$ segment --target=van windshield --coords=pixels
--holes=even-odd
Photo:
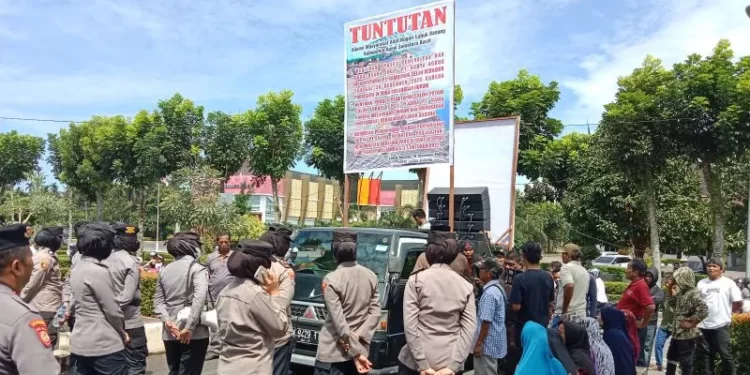
[[[332,230],[319,230],[309,231],[301,230],[293,240],[292,245],[292,251],[296,251],[296,258],[294,262],[299,272],[309,272],[323,275],[336,269],[336,263],[331,252]],[[379,281],[384,281],[387,269],[391,240],[391,236],[384,234],[363,233],[359,231],[357,239],[357,263],[373,271],[377,276]]]

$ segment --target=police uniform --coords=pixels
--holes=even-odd
[[[57,342],[57,330],[52,324],[58,310],[62,304],[62,289],[63,285],[60,266],[54,251],[43,247],[39,247],[33,257],[34,267],[29,281],[20,294],[21,299],[28,303],[37,310],[42,317],[49,328],[49,334],[54,347]]]
[[[469,354],[473,344],[476,326],[476,307],[473,286],[461,275],[456,272],[447,264],[433,264],[428,268],[412,274],[408,279],[404,295],[404,327],[407,344],[403,346],[398,356],[400,373],[409,374],[418,374],[422,371],[429,369],[437,371],[447,367],[458,373]],[[460,254],[456,257],[464,257]]]
[[[0,316],[0,374],[6,375],[43,375],[58,374],[60,370],[59,365],[52,352],[52,343],[47,330],[47,326],[42,318],[36,310],[27,304],[7,285],[0,283],[0,305],[2,309]],[[8,251],[20,247],[29,247],[29,242],[26,233],[26,226],[22,224],[17,224],[0,228],[0,252]]]
[[[217,304],[217,314],[219,321],[219,337],[224,344],[221,349],[218,366],[218,374],[246,374],[269,375],[273,373],[275,343],[287,336],[287,342],[289,321],[286,309],[289,300],[288,291],[282,290],[281,281],[279,287],[280,291],[279,295],[271,296],[255,280],[244,277],[237,277],[221,292]],[[246,240],[241,243],[242,248],[260,252],[265,251],[269,258],[273,249],[269,243],[256,240]],[[271,270],[281,278],[283,274],[277,273],[278,267],[274,267],[272,262]],[[246,254],[238,254],[235,256],[243,256]]]
[[[73,330],[75,323],[75,314],[72,303],[72,291],[70,287],[70,277],[73,271],[77,265],[81,258],[81,252],[75,252],[71,258],[71,266],[68,272],[68,274],[63,283],[62,292],[62,302],[65,312],[68,316],[67,323],[71,332]]]
[[[124,315],[125,329],[130,338],[130,342],[125,348],[125,354],[128,365],[128,375],[141,375],[146,373],[146,363],[148,352],[146,336],[143,319],[140,314],[141,302],[139,260],[131,253],[126,250],[114,248],[112,254],[103,262],[108,266],[119,306]],[[130,237],[135,242],[139,229],[133,225],[118,223],[112,226],[117,236]]]
[[[372,271],[360,265],[355,261],[339,263],[336,269],[325,276],[321,286],[328,313],[319,336],[319,342],[316,356],[315,373],[319,375],[329,374],[334,375],[358,374],[352,358],[359,355],[368,356],[370,342],[381,316],[380,302],[377,277]],[[356,242],[356,233],[341,230],[334,231],[334,244],[339,236],[350,237],[347,242]],[[338,343],[342,340],[349,344],[348,352]]]
[[[179,311],[186,307],[191,307],[190,320],[178,326],[182,329],[192,329],[191,342],[187,345],[181,344],[176,337],[172,336],[165,327],[163,328],[162,339],[164,343],[167,356],[167,361],[170,368],[175,367],[174,374],[179,368],[179,374],[201,374],[204,363],[205,356],[209,343],[209,332],[207,326],[199,324],[200,318],[205,306],[208,292],[208,276],[206,268],[198,263],[193,255],[180,255],[171,263],[165,266],[158,276],[154,299],[155,313],[160,316],[162,322],[171,321],[175,323]],[[168,241],[168,250],[170,245]]]
[[[124,349],[126,338],[124,315],[119,306],[112,279],[108,267],[103,261],[91,256],[94,249],[81,249],[82,255],[76,267],[71,271],[70,284],[72,295],[72,307],[77,316],[76,328],[71,333],[70,341],[71,365],[82,374],[94,373],[112,375],[124,375],[128,372]],[[87,242],[89,236],[98,239],[114,238],[114,232],[109,225],[90,223],[83,230],[83,235],[79,243]]]

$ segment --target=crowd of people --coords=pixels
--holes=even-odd
[[[403,299],[405,344],[397,357],[400,375],[451,375],[463,371],[467,357],[472,357],[475,374],[594,375],[634,375],[638,366],[648,366],[654,349],[657,368],[662,369],[665,338],[671,337],[665,365],[667,374],[692,375],[695,349],[708,354],[702,373],[714,373],[714,357],[721,357],[722,375],[736,374],[728,340],[732,314],[741,311],[746,285],[723,276],[723,263],[712,259],[707,262],[708,277],[696,284],[692,269],[680,267],[659,287],[660,272],[639,259],[632,259],[625,272],[630,282],[616,305],[607,302],[598,270],[585,270],[578,245],[565,245],[560,264],[552,264],[549,271],[541,269],[542,247],[535,243],[524,244],[519,251],[480,259],[470,245],[453,239],[449,233],[431,231],[426,246],[406,284]],[[56,254],[63,241],[62,227],[43,228],[34,238],[34,252],[30,251],[30,231],[22,224],[0,227],[0,301],[6,308],[0,319],[0,374],[57,374],[60,368],[53,354],[60,323],[70,327],[70,374],[145,374],[148,352],[143,320],[140,314],[140,274],[144,269],[136,255],[138,227],[129,224],[93,222],[77,225],[70,276],[63,280]],[[154,300],[155,311],[163,323],[162,338],[171,375],[201,374],[205,360],[218,358],[218,374],[288,374],[294,342],[290,308],[295,286],[295,270],[285,259],[290,250],[291,230],[275,225],[258,240],[241,240],[234,248],[227,233],[215,237],[216,250],[201,264],[201,237],[193,231],[179,232],[167,241],[167,251],[176,259],[159,270]],[[371,371],[369,346],[381,316],[377,277],[371,270],[357,264],[357,233],[342,228],[334,230],[331,251],[338,267],[324,277],[320,288],[328,311],[320,334],[315,365],[316,375],[362,374]]]

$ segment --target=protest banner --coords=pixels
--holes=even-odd
[[[451,164],[453,160],[454,84],[455,4],[453,0],[448,0],[351,22],[345,25],[346,101],[344,159],[344,172],[348,174],[409,167],[414,168]]]

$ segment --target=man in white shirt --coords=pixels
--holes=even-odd
[[[414,209],[412,216],[415,221],[420,229],[424,229],[429,230],[431,229],[431,225],[428,219],[427,219],[425,211],[422,209],[416,209],[415,211]]]
[[[741,292],[734,281],[727,277],[723,276],[723,263],[717,259],[710,259],[707,263],[708,278],[700,281],[697,286],[703,300],[708,308],[708,316],[698,325],[703,335],[703,342],[698,347],[700,352],[709,356],[704,362],[704,374],[714,374],[716,352],[720,355],[723,375],[737,375],[730,346],[730,335],[729,330],[733,312],[739,312],[742,307],[742,297]]]
[[[560,271],[560,275],[555,312],[556,318],[553,318],[552,327],[556,328],[561,318],[565,318],[576,317],[582,319],[587,318],[587,296],[589,288],[590,276],[587,270],[582,266],[581,261],[582,254],[580,248],[574,244],[566,244],[562,256],[563,265]]]

